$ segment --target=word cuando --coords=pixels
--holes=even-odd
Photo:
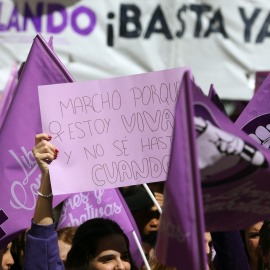
[[[18,32],[27,31],[29,19],[32,23],[37,33],[38,32],[42,33],[43,27],[42,17],[46,14],[47,21],[46,28],[46,32],[56,34],[60,33],[65,30],[69,22],[72,30],[78,34],[83,36],[88,35],[94,30],[96,23],[96,15],[90,8],[83,6],[76,7],[70,14],[67,11],[65,5],[58,3],[45,3],[40,1],[35,3],[35,11],[34,13],[28,2],[24,2],[23,10],[18,11],[17,4],[14,4],[13,9],[6,24],[1,21],[3,9],[3,4],[4,3],[0,2],[0,31],[6,31],[15,30]],[[79,24],[79,18],[82,16],[88,19],[84,20],[88,23],[83,26]],[[19,14],[22,13],[23,21],[22,25],[20,25]],[[31,6],[35,2],[31,1]]]
[[[143,157],[142,162],[140,165],[135,161],[127,162],[126,160],[122,160],[118,163],[112,162],[110,166],[107,164],[97,164],[93,166],[91,176],[92,174],[92,179],[94,183],[98,186],[102,186],[108,183],[113,184],[118,181],[123,182],[131,179],[146,178],[150,177],[155,178],[159,178],[163,174],[169,174],[168,173],[169,162],[170,156],[166,154],[161,160],[154,157],[144,158]],[[164,175],[164,178],[159,181],[164,181],[167,177]]]

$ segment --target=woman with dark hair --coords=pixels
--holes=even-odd
[[[53,219],[52,206],[52,192],[48,164],[57,158],[58,152],[54,145],[50,143],[51,137],[44,133],[36,135],[35,140],[35,146],[32,151],[35,157],[41,171],[41,182],[36,206],[31,228],[27,234],[26,249],[24,268],[25,270],[36,269],[42,270],[43,269],[59,270],[65,269],[64,264],[59,255],[58,240]],[[115,269],[138,270],[133,261],[129,249],[129,243],[128,239],[118,224],[110,220],[98,218],[87,221],[78,228],[72,242],[72,247],[67,256],[66,267],[67,270],[83,269],[88,270],[92,269],[101,270]]]
[[[129,249],[129,240],[117,223],[109,219],[96,218],[84,222],[78,229],[73,239],[72,247],[67,257],[66,265],[66,269],[75,269],[79,267],[83,269],[90,265],[92,268],[88,269],[116,269],[113,267],[117,264],[120,269],[137,269],[132,259]]]

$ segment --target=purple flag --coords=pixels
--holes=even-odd
[[[0,131],[0,147],[1,151],[0,174],[1,179],[0,186],[0,248],[1,248],[16,237],[20,232],[30,226],[37,198],[37,191],[39,187],[41,176],[37,163],[31,151],[34,145],[34,135],[42,132],[38,94],[38,86],[43,85],[70,82],[75,81],[50,47],[44,40],[41,35],[37,35],[34,41],[18,83],[15,95],[14,95],[4,122]],[[58,201],[56,197],[54,201]]]
[[[258,71],[257,73],[256,71],[255,80],[255,85],[254,94],[256,93],[262,84],[270,73],[270,71]]]
[[[226,115],[227,115],[226,111],[223,104],[220,99],[215,89],[214,88],[213,84],[211,84],[208,96],[209,98],[217,107],[218,108]]]
[[[270,207],[269,197],[270,195],[270,183],[268,180],[270,176],[269,162],[270,158],[269,153],[266,149],[254,141],[252,138],[242,131],[207,98],[195,89],[194,94],[195,124],[197,134],[198,158],[202,184],[206,231],[221,231],[243,229],[250,226],[260,220],[269,219]],[[253,110],[253,115],[258,113]]]
[[[176,108],[174,133],[170,164],[168,176],[165,187],[164,203],[158,235],[158,239],[156,249],[157,256],[160,261],[166,265],[175,267],[178,269],[189,270],[206,269],[206,257],[204,247],[204,221],[202,207],[201,186],[199,172],[197,164],[197,155],[195,139],[195,131],[193,121],[192,88],[196,86],[191,82],[191,73],[186,73],[181,87]]]
[[[0,129],[1,127],[3,122],[10,104],[12,98],[17,84],[18,72],[17,67],[17,63],[14,63],[7,83],[3,93],[2,97],[0,101]]]
[[[87,220],[100,217],[104,218],[108,218],[118,223],[128,237],[130,242],[130,250],[133,258],[137,266],[141,267],[143,262],[137,246],[132,235],[132,231],[135,230],[139,238],[140,236],[136,224],[121,194],[118,189],[107,189],[105,190],[99,190],[72,194],[64,201],[58,225],[58,229],[65,227],[78,226]]]
[[[235,126],[243,130],[248,134],[252,133],[251,137],[252,137],[261,144],[267,148],[267,140],[269,132],[263,132],[260,134],[261,131],[267,131],[267,126],[270,122],[270,119],[268,122],[270,111],[270,105],[269,101],[270,89],[270,75],[268,75],[259,88],[254,96],[250,101],[236,121]],[[266,130],[261,128],[265,126]]]

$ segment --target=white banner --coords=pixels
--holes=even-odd
[[[18,1],[2,0],[0,4],[0,89],[4,89],[12,66],[15,60],[20,63],[26,59],[33,39],[38,31],[47,38],[54,35],[54,49],[68,69],[77,81],[85,81],[122,76],[185,66],[191,66],[197,84],[201,86],[204,92],[207,93],[212,82],[222,99],[239,99],[248,100],[253,96],[254,86],[254,76],[256,71],[270,70],[270,56],[269,52],[270,38],[270,2],[263,0],[252,1],[244,0],[224,1],[160,0],[126,1],[116,0],[105,0],[57,1],[53,0],[27,1],[22,0]]]

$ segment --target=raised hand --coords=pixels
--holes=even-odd
[[[32,150],[34,156],[37,162],[42,173],[42,174],[46,174],[49,172],[48,165],[50,163],[56,158],[59,151],[57,150],[53,144],[48,141],[50,141],[52,137],[47,134],[43,133],[35,135],[35,146]]]

